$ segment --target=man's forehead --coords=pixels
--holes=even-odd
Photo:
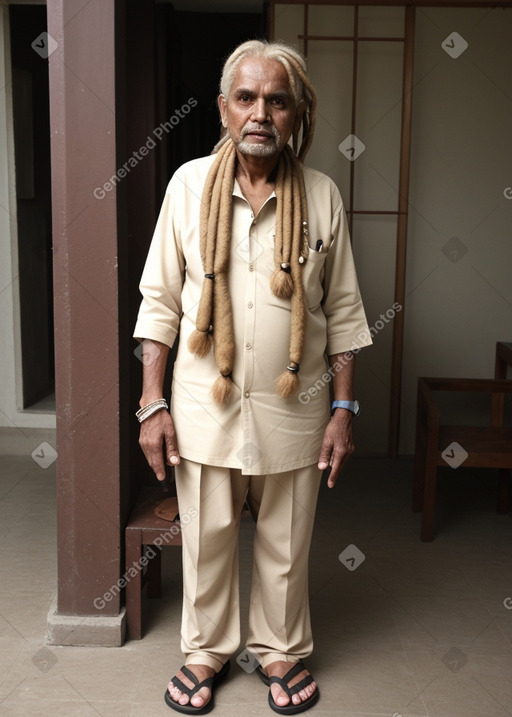
[[[258,58],[251,57],[241,60],[234,75],[231,90],[236,91],[237,87],[246,87],[248,83],[257,84],[263,82],[269,85],[271,84],[274,90],[284,91],[290,93],[291,91],[288,74],[283,64],[279,61],[274,59]]]

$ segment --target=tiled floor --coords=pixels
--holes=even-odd
[[[322,486],[311,557],[311,604],[316,647],[308,663],[321,687],[321,700],[310,714],[352,716],[504,717],[512,714],[512,520],[494,512],[496,479],[494,473],[443,469],[438,502],[439,535],[431,545],[419,541],[419,516],[410,511],[412,464],[411,460],[352,459],[339,486],[333,492]],[[42,469],[29,458],[0,458],[0,531],[2,551],[0,594],[0,716],[109,716],[154,717],[172,714],[162,701],[166,683],[182,662],[179,646],[181,568],[172,549],[164,551],[164,599],[144,600],[146,637],[117,648],[45,647],[46,616],[56,587],[54,472]],[[265,688],[255,675],[248,675],[235,662],[228,681],[217,692],[215,715],[223,717],[270,715]],[[242,616],[246,615],[253,525],[247,520],[242,527]],[[337,557],[345,550],[348,561],[351,571]]]

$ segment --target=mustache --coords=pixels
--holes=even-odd
[[[278,138],[278,132],[274,126],[264,127],[261,126],[256,123],[252,123],[248,122],[243,128],[241,132],[242,139],[248,134],[252,132],[261,132],[270,135],[274,138]]]

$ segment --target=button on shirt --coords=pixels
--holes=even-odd
[[[289,363],[290,300],[277,298],[270,292],[270,278],[274,270],[274,246],[276,197],[273,192],[255,217],[236,180],[233,189],[232,234],[228,282],[233,310],[235,349],[232,395],[226,405],[215,406],[209,392],[219,374],[212,351],[203,359],[191,354],[186,343],[194,328],[204,274],[199,251],[199,218],[202,189],[214,157],[205,157],[182,165],[169,182],[139,287],[143,297],[134,334],[137,339],[152,339],[172,347],[179,330],[180,338],[173,374],[171,408],[181,457],[204,464],[238,468],[245,474],[259,475],[280,472],[315,464],[330,413],[329,385],[333,377],[328,371],[327,356],[372,344],[358,287],[342,200],[335,185],[327,176],[309,168],[303,167],[308,202],[310,251],[302,273],[307,306],[304,354],[299,373],[300,385],[298,393],[285,400],[276,393],[274,383]]]

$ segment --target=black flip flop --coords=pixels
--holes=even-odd
[[[319,691],[318,686],[314,693],[306,700],[296,705],[292,701],[291,697],[310,684],[314,681],[311,673],[290,688],[287,684],[302,671],[307,669],[301,659],[281,678],[276,676],[268,677],[260,665],[256,670],[259,678],[269,687],[274,683],[279,684],[290,700],[289,704],[285,706],[280,706],[275,703],[270,688],[268,695],[268,702],[272,710],[279,714],[288,715],[298,714],[308,710],[319,700]]]
[[[268,676],[265,672],[261,665],[259,665],[256,671],[258,676],[262,681],[265,685],[269,686],[270,682],[270,678]]]
[[[214,686],[229,673],[230,663],[228,659],[219,672],[212,677],[207,678],[199,683],[197,678],[191,670],[184,666],[181,669],[184,675],[194,684],[194,688],[188,688],[178,677],[174,676],[171,680],[180,691],[189,696],[189,701],[186,705],[182,705],[171,698],[168,688],[165,693],[165,701],[167,705],[176,711],[184,714],[195,715],[203,715],[209,713],[214,707]],[[211,692],[211,696],[209,702],[202,707],[195,707],[190,703],[190,699],[203,687],[207,687]]]

